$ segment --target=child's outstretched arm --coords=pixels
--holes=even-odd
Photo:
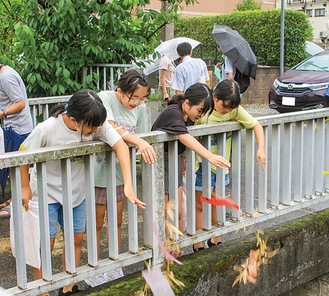
[[[155,162],[156,160],[156,154],[153,148],[149,143],[135,135],[130,133],[124,129],[120,127],[117,126],[114,122],[110,120],[109,122],[116,130],[121,136],[124,140],[124,141],[132,144],[135,145],[140,152],[145,162],[151,164]]]
[[[265,169],[266,161],[265,144],[263,127],[259,124],[261,123],[256,123],[258,124],[254,126],[254,132],[256,137],[258,148],[256,155],[256,163],[258,164],[261,160],[262,168]]]
[[[136,197],[133,186],[131,174],[131,165],[130,160],[129,149],[128,147],[122,139],[120,139],[120,140],[116,142],[114,146],[112,147],[115,152],[116,152],[122,172],[124,183],[124,191],[125,195],[132,203],[138,205],[136,206],[142,209],[146,208],[145,207],[145,204]]]
[[[228,168],[230,167],[230,163],[222,156],[214,154],[209,151],[197,140],[192,136],[190,134],[186,133],[187,134],[178,135],[179,140],[187,147],[192,150],[194,151],[201,156],[209,161],[209,162],[217,167],[224,169],[224,168]]]
[[[28,209],[28,206],[29,200],[33,199],[32,198],[32,193],[29,182],[29,165],[21,165],[20,168],[21,183],[22,193],[22,204],[27,212]]]

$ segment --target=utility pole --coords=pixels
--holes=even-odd
[[[165,41],[174,38],[174,23],[169,23],[171,24],[166,24],[163,28],[162,26],[161,35],[161,41]],[[161,1],[161,11],[166,11],[167,5],[167,1]]]
[[[284,26],[285,17],[284,6],[284,0],[281,0],[281,28],[280,45],[280,74],[281,76],[284,72]]]

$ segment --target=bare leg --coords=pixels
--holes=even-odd
[[[178,206],[179,228],[180,231],[183,231],[183,225],[182,214],[183,210],[182,208],[183,192],[183,186],[180,186],[178,189]]]
[[[200,191],[195,191],[196,203],[196,230],[201,230],[203,229],[202,216],[202,205],[201,198],[202,192]],[[197,249],[203,247],[203,243],[201,242],[194,244],[194,248]]]
[[[122,228],[123,214],[124,200],[117,202],[117,218],[118,238],[118,248],[119,252],[120,252],[122,237]]]
[[[84,233],[82,232],[78,232],[80,233],[74,233],[74,242],[75,260],[75,265],[76,267],[80,266],[81,248],[84,236]],[[69,291],[72,291],[72,289],[75,284],[74,283],[67,286],[63,287],[63,292],[65,293]],[[62,258],[63,264],[63,268],[64,272],[66,270],[65,253],[65,248],[63,248],[63,254]],[[64,236],[64,231],[63,234]]]
[[[106,210],[106,205],[102,204],[96,204],[96,223],[97,241],[97,250],[99,255],[100,249],[100,244],[101,232],[103,227]]]
[[[217,207],[216,206],[212,206],[212,225],[217,225],[217,210],[216,212]],[[210,239],[211,243],[216,244],[221,243],[221,236],[217,236]],[[216,189],[215,187],[212,193],[212,198],[216,198]]]
[[[33,267],[34,280],[41,279],[42,277],[42,264],[40,269],[34,268]],[[52,253],[54,246],[55,242],[55,238],[51,238],[50,241],[51,253]],[[48,293],[42,293],[44,294],[40,294],[40,296],[47,296],[50,294]]]

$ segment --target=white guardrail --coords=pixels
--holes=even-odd
[[[153,145],[158,157],[157,163],[151,165],[136,161],[136,149],[130,146],[134,182],[140,198],[147,204],[146,209],[142,212],[129,202],[127,208],[128,224],[127,233],[122,234],[122,239],[126,241],[127,249],[119,253],[117,237],[116,204],[114,196],[109,199],[107,236],[111,239],[101,248],[108,248],[108,255],[104,260],[97,257],[96,228],[93,163],[94,153],[106,151],[107,163],[107,184],[111,193],[115,190],[112,180],[115,175],[115,153],[111,151],[110,147],[100,142],[87,142],[71,145],[43,148],[35,150],[6,153],[0,155],[0,168],[11,167],[11,182],[13,221],[16,231],[14,235],[16,259],[16,286],[8,286],[6,279],[1,279],[1,284],[9,295],[36,295],[62,287],[117,268],[126,266],[152,259],[152,264],[161,264],[162,254],[153,231],[153,224],[162,240],[165,234],[163,151],[165,142],[169,142],[169,159],[170,171],[169,182],[170,198],[178,204],[176,182],[178,174],[177,159],[177,137],[161,132],[150,132],[138,135]],[[243,126],[237,123],[229,122],[218,124],[196,126],[188,128],[191,134],[198,137],[206,147],[210,148],[211,137],[216,137],[218,145],[218,153],[224,156],[226,134],[232,132],[231,184],[224,187],[225,178],[222,170],[217,170],[216,196],[229,195],[240,206],[240,211],[217,206],[217,225],[213,226],[211,222],[211,205],[203,204],[203,231],[196,231],[195,208],[195,153],[187,149],[186,158],[186,235],[176,239],[180,247],[190,246],[194,243],[204,241],[214,236],[234,231],[240,225],[249,226],[329,199],[327,192],[328,180],[324,173],[329,170],[329,163],[325,157],[329,151],[329,131],[326,120],[329,115],[329,108],[314,110],[261,117],[256,118],[264,128],[267,157],[267,164],[265,170],[256,165],[255,157],[256,145],[253,130],[245,130]],[[86,192],[87,215],[86,248],[86,261],[79,267],[75,267],[74,254],[74,238],[72,220],[65,224],[66,272],[54,272],[52,268],[52,258],[50,252],[46,196],[47,181],[45,172],[46,162],[50,160],[61,159],[64,185],[63,200],[69,200],[71,172],[69,158],[82,156],[84,160],[88,192]],[[43,268],[43,280],[32,281],[30,272],[25,263],[21,197],[19,164],[36,165],[38,171],[40,231]],[[64,101],[69,97],[31,99],[32,114],[36,123],[36,116],[41,116],[44,120],[48,115],[48,109],[52,104]],[[203,195],[208,196],[210,165],[204,164],[204,185]],[[70,216],[72,208],[69,203],[63,203],[64,215]],[[177,209],[174,225],[178,227]]]

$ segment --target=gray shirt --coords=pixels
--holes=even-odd
[[[32,119],[30,112],[27,96],[26,89],[23,81],[19,74],[12,68],[8,66],[4,66],[0,72],[0,109],[7,109],[14,103],[25,99],[25,108],[18,113],[10,115],[4,119],[4,126],[10,126],[19,134],[23,135],[31,132],[33,128]]]

